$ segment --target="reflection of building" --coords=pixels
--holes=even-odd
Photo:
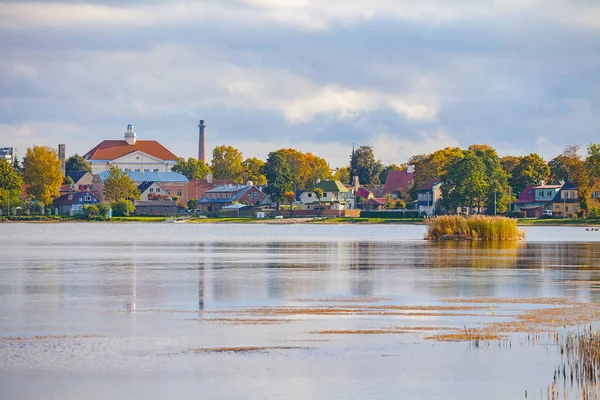
[[[17,149],[14,147],[6,147],[4,148],[0,148],[0,160],[5,160],[12,164],[15,160],[17,157]]]
[[[176,156],[158,142],[153,140],[137,140],[133,126],[129,124],[124,135],[124,140],[104,140],[83,156],[92,165],[92,173],[96,174],[102,171],[108,171],[111,166],[118,166],[122,171],[141,172],[169,172],[177,160]]]

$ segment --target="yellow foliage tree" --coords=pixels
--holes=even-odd
[[[61,162],[58,158],[58,151],[48,146],[35,146],[32,148],[28,148],[23,161],[24,165],[23,177],[25,184],[29,185],[26,192],[36,200],[47,206],[52,203],[53,199],[59,196],[60,192],[59,190],[64,178],[61,169]]]

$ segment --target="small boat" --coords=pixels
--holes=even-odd
[[[176,223],[180,224],[188,222],[188,219],[185,217],[170,217],[172,218],[168,218],[163,222],[168,223]]]

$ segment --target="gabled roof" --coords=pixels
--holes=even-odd
[[[65,194],[57,198],[53,202],[55,206],[62,205],[70,205],[74,203],[80,198],[87,195],[91,196],[93,200],[100,201],[93,194],[88,191],[84,191],[86,192],[77,192],[70,194]],[[69,196],[72,196],[70,200]]]
[[[83,156],[83,158],[89,161],[102,160],[109,161],[117,159],[134,152],[139,151],[162,160],[177,161],[177,156],[172,153],[158,142],[153,140],[138,140],[132,145],[128,144],[125,140],[104,140],[99,144]]]
[[[535,189],[533,185],[527,185],[526,187],[521,193],[519,197],[516,201],[515,203],[519,204],[523,204],[534,203],[535,201],[535,193],[534,189]]]
[[[579,203],[579,195],[575,198],[567,198],[563,199],[562,194],[563,190],[578,190],[578,188],[573,182],[569,181],[567,181],[557,193],[551,202],[556,203]]]
[[[219,186],[205,191],[205,193],[231,193],[244,189],[248,189],[253,186],[241,185],[225,185],[223,186]]]
[[[434,178],[436,179],[433,179],[426,184],[419,188],[418,191],[421,192],[431,191],[434,187],[440,184],[441,184],[441,182],[439,178]]]
[[[229,191],[219,190],[219,191],[215,189],[221,189],[222,188],[217,188],[204,192],[207,193],[228,193],[230,192],[234,194],[229,198],[207,198],[206,194],[196,203],[231,203],[235,201],[239,201],[246,193],[254,187],[261,193],[263,192],[256,186],[251,185],[249,186],[243,186],[239,187],[235,186],[231,187]],[[234,188],[236,190],[230,190]]]
[[[183,175],[179,173],[171,172],[141,172],[127,171],[123,173],[128,175],[134,182],[146,182],[144,181],[153,182],[188,182],[188,179]],[[96,175],[103,181],[107,179],[110,174],[110,171],[102,171]]]
[[[578,188],[572,181],[568,181],[564,183],[564,184],[561,188],[561,190],[578,190]]]
[[[65,173],[67,174],[66,175],[72,178],[73,182],[76,183],[87,174],[90,172],[86,171],[69,171]]]
[[[316,188],[320,188],[325,192],[342,192],[344,193],[350,191],[339,181],[335,181],[325,180],[327,181],[322,181],[315,185],[314,186],[311,190],[311,191],[315,189]]]
[[[152,182],[144,181],[146,182],[142,182],[139,186],[138,184],[138,188],[140,191],[140,193],[143,193],[155,183],[156,182]]]
[[[391,170],[388,174],[386,180],[383,191],[386,193],[392,193],[400,188],[401,188],[405,191],[408,191],[409,187],[413,180],[414,174],[410,173],[406,170],[400,170],[402,171],[395,170]]]

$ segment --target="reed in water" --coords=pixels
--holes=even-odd
[[[428,231],[427,232],[427,239],[435,240],[518,240],[524,237],[524,232],[518,229],[516,219],[499,216],[489,216],[477,215],[466,217],[455,215],[448,215],[434,217],[427,220]]]

